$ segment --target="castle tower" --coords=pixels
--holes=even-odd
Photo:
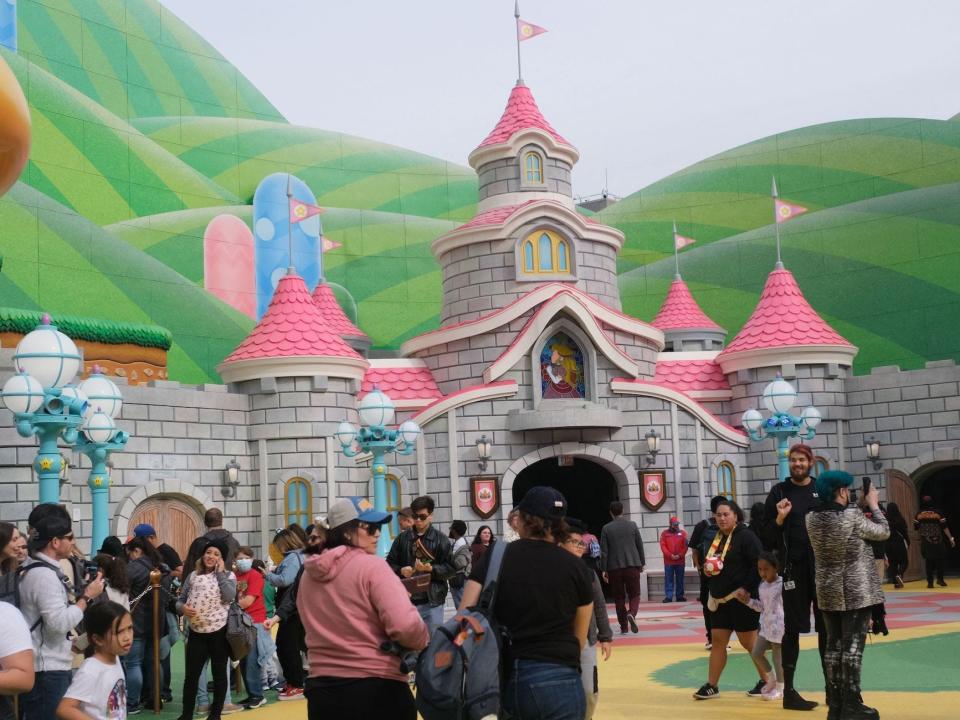
[[[540,285],[566,282],[618,311],[620,304],[616,273],[616,258],[625,238],[620,231],[595,222],[575,211],[571,188],[571,169],[580,157],[578,151],[546,121],[527,86],[520,82],[511,91],[505,110],[489,135],[471,153],[468,160],[478,174],[480,200],[475,218],[432,242],[431,249],[443,269],[443,304],[441,320],[444,327],[470,321],[509,304]]]
[[[677,274],[660,309],[651,324],[665,333],[665,352],[707,351],[716,351],[722,348],[726,331],[707,316],[693,297],[681,276]]]
[[[365,357],[371,345],[371,339],[349,319],[338,302],[330,285],[321,280],[315,288],[312,297],[325,322],[328,329],[335,333],[356,351]]]

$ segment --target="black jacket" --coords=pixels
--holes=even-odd
[[[415,604],[422,604],[427,602],[432,606],[443,605],[447,592],[447,581],[457,573],[452,558],[452,547],[448,538],[432,525],[422,537],[423,544],[434,558],[432,563],[431,584],[426,594],[414,595],[410,599]],[[416,538],[415,529],[408,529],[396,537],[387,557],[387,562],[399,577],[401,568],[407,566],[414,567],[416,558],[414,548]]]
[[[129,562],[126,569],[131,586],[129,594],[131,601],[150,586],[150,573],[155,567],[148,557],[142,556],[136,560]],[[152,592],[145,595],[132,610],[134,633],[135,637],[147,637],[152,631]],[[161,589],[158,609],[161,637],[166,633],[166,611],[172,587],[172,577],[166,564],[161,564],[160,569],[162,573],[160,584]]]

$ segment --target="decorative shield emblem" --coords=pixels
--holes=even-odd
[[[664,504],[666,497],[665,475],[663,471],[658,470],[640,471],[641,495],[641,500],[646,507],[652,511],[656,511]]]
[[[475,476],[470,478],[471,486],[471,508],[482,520],[490,519],[501,506],[499,476]]]

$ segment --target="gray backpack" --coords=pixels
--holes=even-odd
[[[493,546],[482,593],[476,607],[464,610],[435,630],[428,646],[419,656],[416,669],[416,706],[424,720],[476,720],[499,717],[501,706],[501,658],[502,630],[497,625],[493,617],[497,583],[503,556],[507,543],[500,542]]]

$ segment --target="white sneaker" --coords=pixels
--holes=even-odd
[[[768,691],[764,690],[761,694],[764,700],[769,701],[781,700],[783,696],[782,692],[775,685],[772,690]]]

